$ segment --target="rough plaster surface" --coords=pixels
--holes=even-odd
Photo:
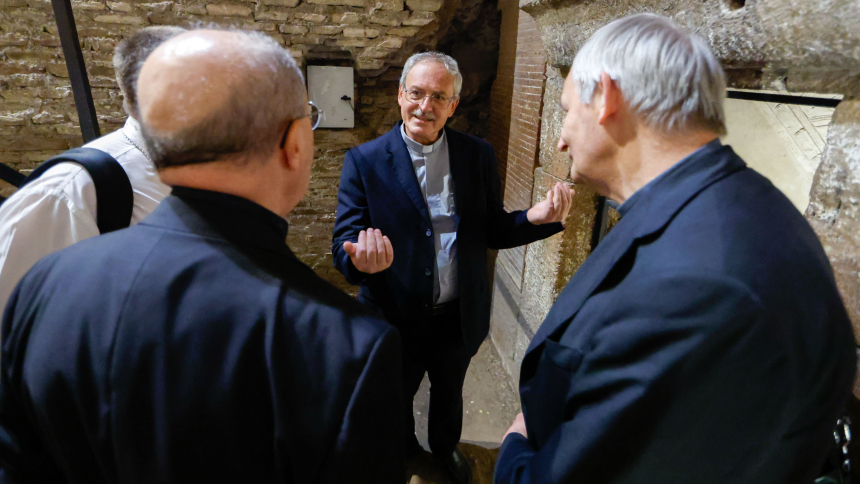
[[[827,0],[810,2],[802,0],[748,0],[743,8],[735,8],[726,0],[616,0],[612,1],[586,0],[525,0],[520,6],[535,18],[541,30],[549,64],[555,66],[569,66],[578,50],[593,32],[612,20],[635,13],[650,12],[664,15],[706,39],[727,70],[731,85],[738,87],[763,87],[782,80],[791,91],[830,92],[856,95],[860,93],[860,3],[855,0]]]
[[[524,320],[533,333],[537,330],[559,293],[558,275],[563,257],[562,251],[565,238],[577,230],[573,227],[581,225],[583,219],[587,219],[587,212],[590,201],[583,202],[581,192],[577,192],[566,225],[565,232],[531,244],[526,254],[526,265],[520,309]],[[541,167],[535,171],[535,179],[533,203],[539,201],[538,194],[543,194],[560,179],[547,174]]]
[[[836,279],[855,329],[855,335],[860,334],[860,100],[842,102],[837,108],[828,133],[827,144],[821,164],[815,176],[806,215],[822,242],[833,267]]]

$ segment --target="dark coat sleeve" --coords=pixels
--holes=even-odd
[[[27,391],[22,382],[22,368],[27,339],[30,331],[30,325],[23,321],[32,310],[21,298],[21,283],[9,299],[3,318],[2,327],[2,370],[0,370],[0,484],[38,483],[59,483],[65,481],[43,444],[34,425],[34,416],[27,411],[24,404],[27,397]]]
[[[338,204],[333,234],[332,253],[335,267],[343,274],[349,283],[357,285],[365,281],[370,275],[362,272],[355,268],[349,256],[343,248],[344,241],[357,242],[359,232],[370,227],[370,215],[364,186],[357,166],[354,157],[359,155],[355,150],[351,150],[345,155],[338,194]]]
[[[536,405],[524,408],[527,430],[532,435],[534,421],[543,419],[545,440],[538,450],[530,439],[512,433],[504,440],[497,460],[494,482],[498,484],[522,484],[576,482],[680,482],[678,476],[704,476],[700,482],[736,482],[722,472],[721,459],[712,457],[728,451],[755,456],[767,447],[769,416],[780,414],[779,392],[785,356],[773,326],[768,327],[761,304],[739,284],[703,277],[665,277],[640,283],[614,307],[608,307],[589,342],[569,346],[562,335],[559,342],[545,341],[541,360],[535,369],[523,368],[530,391],[534,392]],[[733,415],[750,415],[749,406],[764,403],[765,410],[756,421],[739,422]],[[547,412],[557,413],[559,419],[545,426]],[[730,441],[736,434],[750,436],[747,442]],[[682,469],[687,459],[703,468]],[[705,469],[701,462],[712,463],[715,468]],[[582,359],[564,357],[577,352]]]
[[[323,472],[319,482],[336,484],[347,482],[374,484],[401,483],[405,475],[404,455],[401,443],[402,437],[402,398],[400,380],[400,346],[399,337],[396,330],[390,328],[378,341],[371,353],[349,401],[341,429],[337,437],[335,447],[323,466]],[[357,472],[360,468],[367,471]]]
[[[483,171],[488,221],[487,222],[487,247],[491,249],[505,249],[528,244],[548,237],[562,231],[564,228],[561,222],[539,225],[535,225],[528,221],[526,210],[507,212],[504,208],[501,196],[501,183],[498,175],[497,162],[492,147],[485,142],[482,147],[482,157],[485,161]]]

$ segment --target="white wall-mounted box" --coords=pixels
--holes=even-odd
[[[307,71],[309,99],[315,103],[323,112],[319,127],[324,128],[354,128],[354,70],[350,67],[320,66],[308,66]]]

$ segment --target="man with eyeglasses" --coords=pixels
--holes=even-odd
[[[290,54],[266,35],[237,31],[196,30],[177,37],[156,49],[142,66],[138,86],[142,131],[161,178],[173,191],[152,214],[136,226],[82,242],[41,260],[23,279],[11,297],[3,323],[2,374],[0,378],[0,482],[211,483],[268,482],[317,483],[400,483],[403,477],[400,408],[400,345],[397,331],[319,277],[295,257],[286,244],[288,214],[307,192],[313,157],[313,123],[301,72]]]
[[[431,382],[428,430],[430,449],[457,483],[471,482],[471,470],[456,446],[461,436],[463,410],[462,389],[468,364],[488,333],[491,290],[488,282],[487,249],[502,249],[526,244],[558,233],[569,210],[572,190],[561,182],[553,186],[545,199],[527,211],[506,212],[502,205],[498,175],[492,147],[483,140],[443,127],[458,105],[462,78],[456,61],[445,54],[430,52],[410,56],[403,69],[398,97],[403,120],[386,135],[348,151],[342,171],[332,249],[335,265],[351,283],[360,285],[359,300],[383,314],[389,322],[400,330],[403,347],[403,414],[406,424],[403,437],[409,456],[420,450],[414,431],[412,400],[426,371]]]

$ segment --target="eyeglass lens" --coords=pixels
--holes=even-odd
[[[312,129],[315,130],[319,125],[321,121],[322,115],[322,110],[311,101],[309,101],[309,116],[311,124]]]

